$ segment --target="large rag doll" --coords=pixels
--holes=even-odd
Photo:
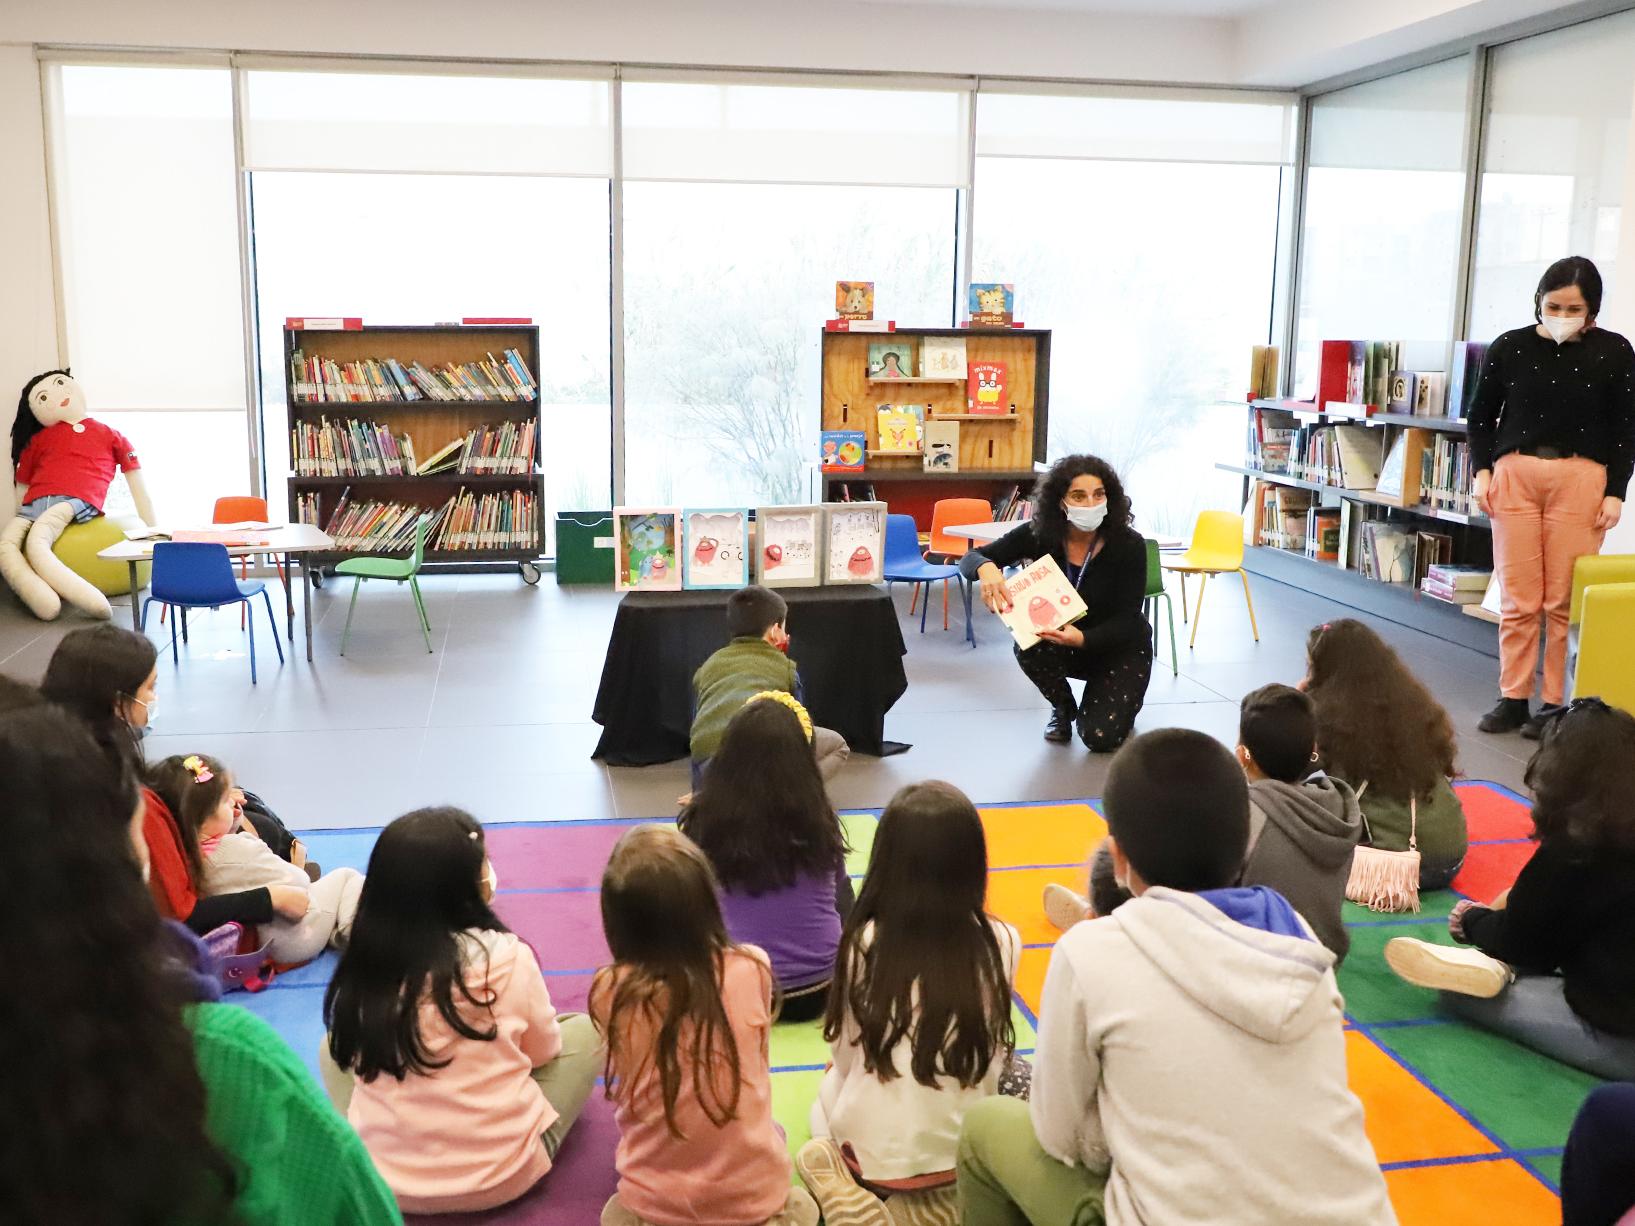
[[[110,619],[112,609],[104,595],[55,556],[53,546],[71,523],[87,521],[101,515],[116,469],[124,470],[138,515],[150,526],[154,523],[153,510],[138,459],[129,439],[115,429],[88,417],[83,389],[67,370],[52,370],[36,376],[24,387],[11,433],[18,513],[0,532],[0,574],[35,615],[47,621],[58,617],[64,600],[94,617]]]

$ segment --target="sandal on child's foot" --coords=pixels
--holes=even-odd
[[[1510,966],[1475,949],[1436,944],[1412,938],[1395,938],[1385,943],[1384,954],[1387,964],[1399,977],[1414,985],[1475,997],[1489,998],[1499,995],[1515,978]]]
[[[803,1145],[796,1155],[795,1164],[802,1180],[820,1208],[825,1226],[891,1226],[885,1206],[877,1197],[857,1184],[843,1158],[838,1146],[830,1139],[814,1139]]]
[[[1089,905],[1086,899],[1064,886],[1057,884],[1047,884],[1043,892],[1043,907],[1047,920],[1060,931],[1065,931],[1088,917]]]

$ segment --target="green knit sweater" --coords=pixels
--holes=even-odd
[[[209,1003],[188,1007],[184,1016],[193,1034],[196,1063],[207,1094],[207,1132],[234,1162],[240,1184],[233,1208],[243,1226],[352,1226],[401,1225],[402,1218],[392,1194],[374,1168],[360,1138],[330,1104],[312,1076],[273,1029],[238,1005]]]
[[[794,693],[796,689],[796,665],[785,654],[758,636],[737,637],[710,656],[695,674],[693,681],[695,702],[690,741],[691,757],[696,760],[706,760],[714,755],[731,719],[752,695],[769,690],[780,690]]]

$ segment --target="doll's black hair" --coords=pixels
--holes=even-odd
[[[11,454],[13,467],[19,462],[23,451],[29,443],[44,427],[28,407],[28,400],[32,391],[44,380],[55,375],[72,375],[68,368],[45,371],[31,378],[23,388],[19,398],[17,414],[12,425],[11,434]]]

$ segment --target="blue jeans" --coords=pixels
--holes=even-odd
[[[1635,1038],[1610,1035],[1591,1026],[1576,1015],[1564,998],[1564,981],[1557,975],[1521,975],[1498,996],[1487,999],[1446,992],[1441,994],[1442,1008],[1461,1019],[1579,1069],[1611,1080],[1635,1080]]]
[[[23,518],[34,521],[55,505],[62,503],[71,503],[75,507],[74,522],[85,523],[102,513],[84,500],[75,497],[63,495],[50,495],[35,499],[21,506],[17,513]]]

